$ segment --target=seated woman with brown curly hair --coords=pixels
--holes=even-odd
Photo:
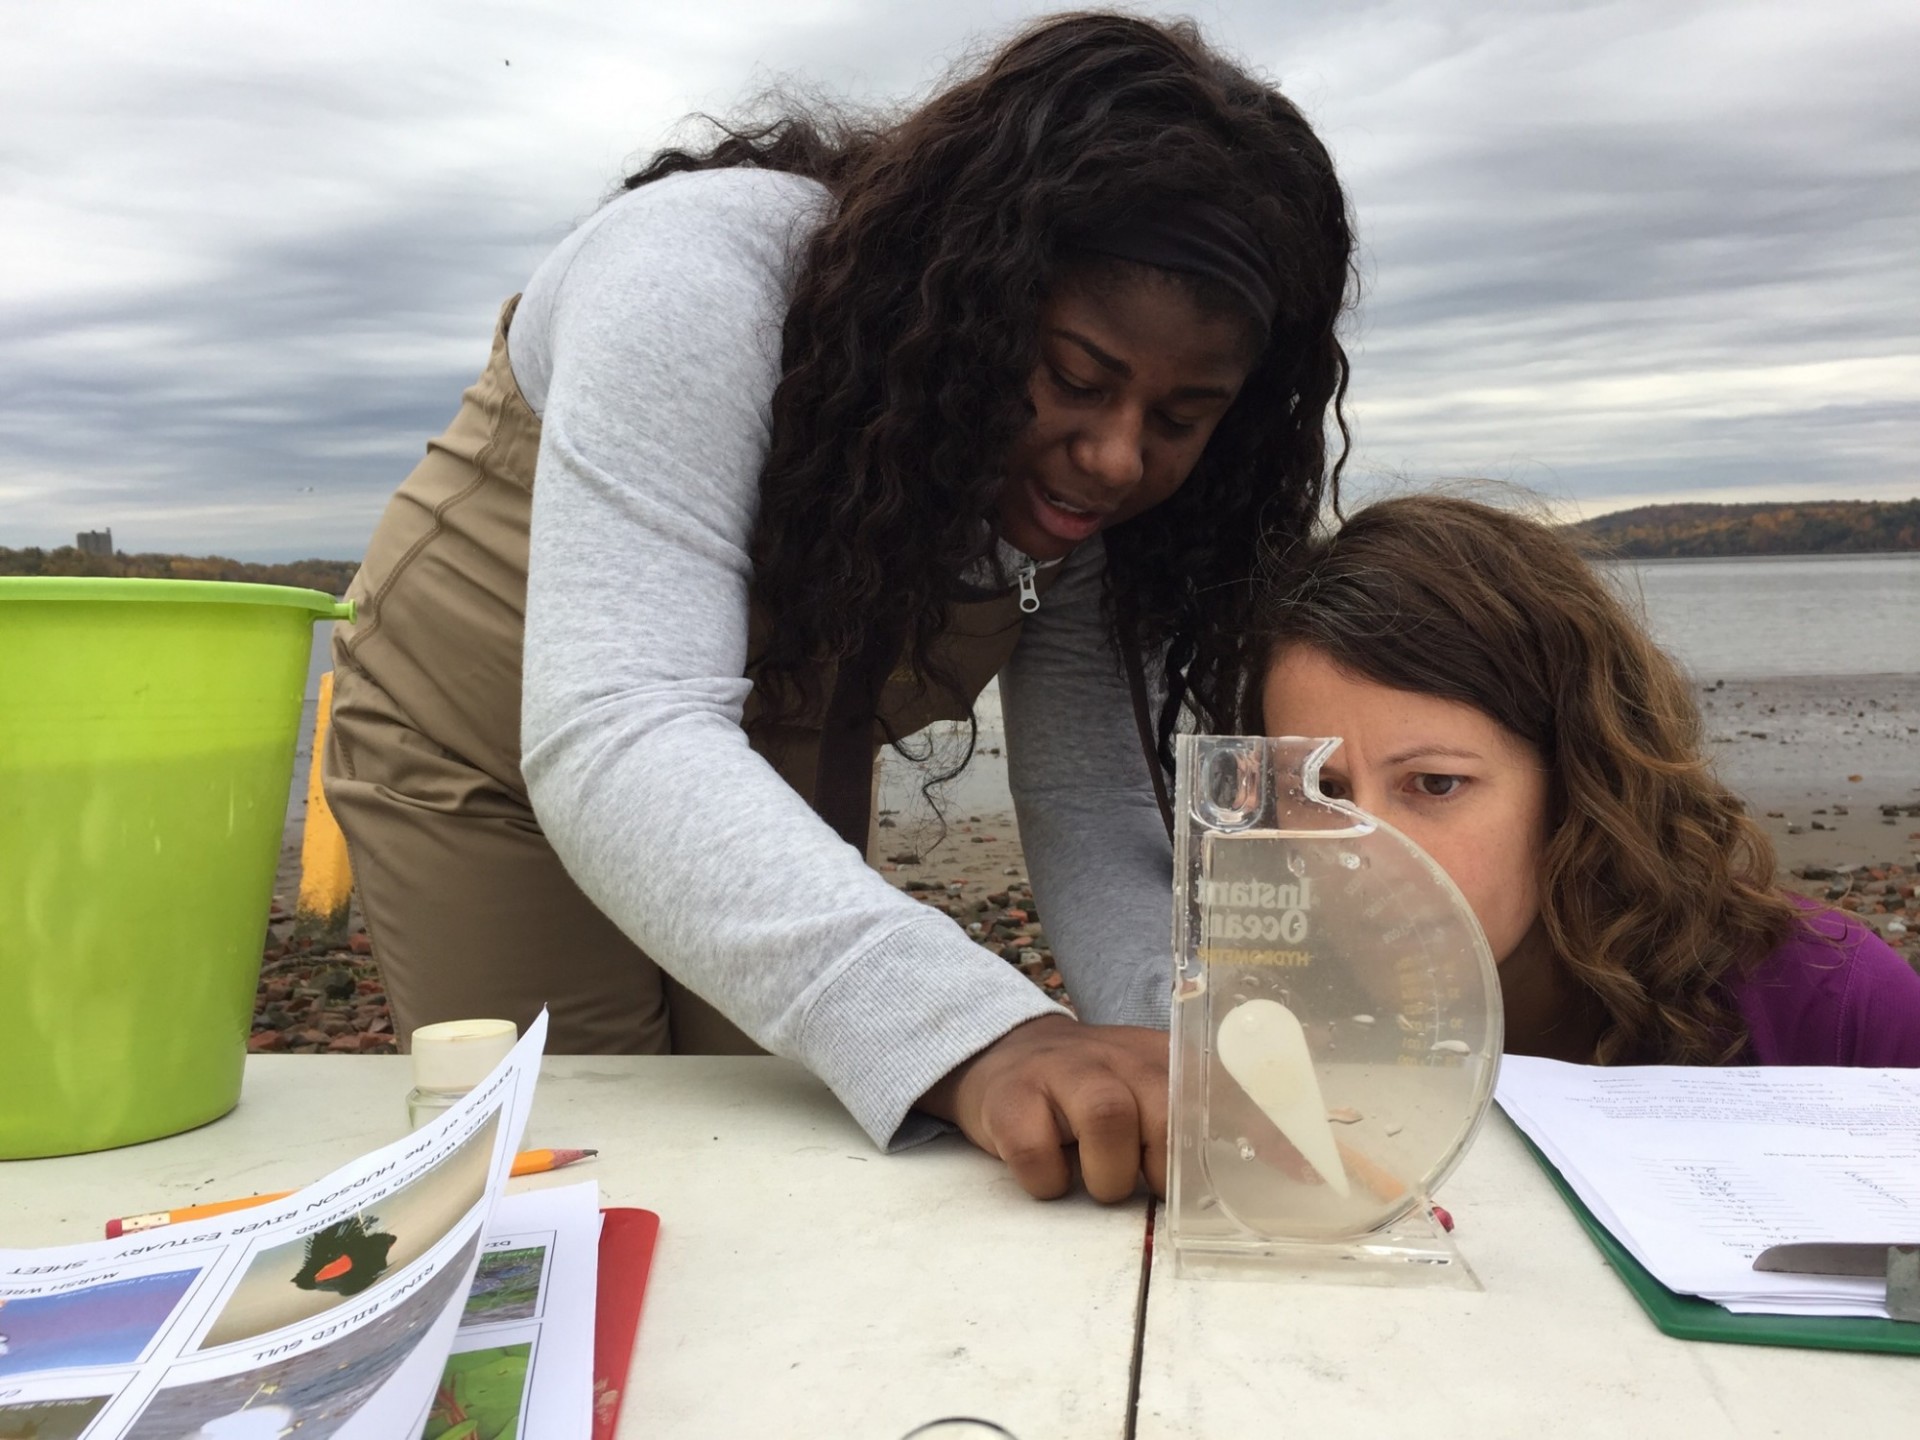
[[[1920,1066],[1920,975],[1857,919],[1776,890],[1772,845],[1704,758],[1701,721],[1686,680],[1574,546],[1537,521],[1454,497],[1415,496],[1374,504],[1328,537],[1299,544],[1279,559],[1261,617],[1264,675],[1248,695],[1250,725],[1272,735],[1342,736],[1320,779],[1327,795],[1349,799],[1418,842],[1459,886],[1480,921],[1500,969],[1508,1051],[1586,1063]]]

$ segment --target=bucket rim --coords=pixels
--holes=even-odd
[[[355,604],[312,589],[258,583],[152,578],[69,576],[0,576],[0,604],[9,601],[180,603],[265,605],[308,610],[316,620],[353,620]]]

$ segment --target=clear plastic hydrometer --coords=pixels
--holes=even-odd
[[[1502,1013],[1496,967],[1469,907],[1445,873],[1406,837],[1352,805],[1321,795],[1317,776],[1338,739],[1183,736],[1177,750],[1172,1095],[1168,1230],[1179,1274],[1251,1270],[1369,1283],[1478,1284],[1433,1216],[1429,1197],[1468,1146],[1490,1104],[1502,1043]]]

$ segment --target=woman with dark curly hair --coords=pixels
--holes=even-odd
[[[1279,551],[1257,632],[1267,655],[1263,682],[1250,690],[1250,730],[1344,739],[1320,772],[1323,791],[1383,818],[1423,847],[1466,895],[1499,964],[1508,1051],[1584,1063],[1920,1066],[1920,975],[1852,915],[1817,908],[1775,890],[1772,844],[1714,776],[1703,752],[1701,724],[1687,681],[1570,542],[1535,520],[1450,496],[1416,496],[1379,503],[1356,514],[1334,534]]]
[[[1337,338],[1352,252],[1343,196],[1325,149],[1285,98],[1209,50],[1191,27],[1095,13],[1045,21],[897,123],[860,124],[799,114],[723,133],[710,151],[661,153],[557,249],[502,314],[488,369],[387,509],[353,590],[361,614],[336,637],[337,698],[325,770],[399,1024],[551,1008],[555,1051],[771,1050],[807,1064],[881,1144],[904,1145],[951,1119],[1038,1195],[1067,1189],[1071,1143],[1091,1193],[1115,1199],[1164,1174],[1170,856],[1160,797],[1169,736],[1182,711],[1217,729],[1232,717],[1259,546],[1305,533],[1331,481],[1324,426],[1338,419],[1347,366]],[[997,673],[1005,705],[1010,773],[1036,895],[1080,1014],[1076,1024],[1012,969],[863,866],[875,748],[941,718],[963,719]]]

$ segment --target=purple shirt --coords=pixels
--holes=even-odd
[[[1749,1050],[1739,1063],[1778,1066],[1920,1067],[1920,974],[1858,919],[1840,910],[1811,910],[1790,937],[1749,974],[1727,982],[1726,989],[1748,1024]]]

